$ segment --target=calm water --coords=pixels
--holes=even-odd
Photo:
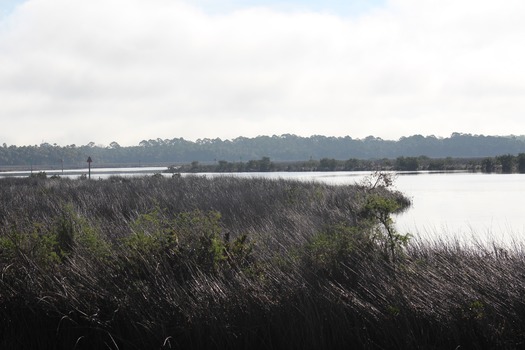
[[[425,239],[451,239],[458,238],[464,241],[496,241],[502,243],[516,241],[525,242],[525,208],[523,204],[525,197],[525,174],[440,173],[421,172],[416,174],[397,174],[394,187],[412,199],[413,205],[409,210],[395,218],[397,227],[400,232],[408,232]],[[361,180],[371,172],[337,172],[291,173],[283,172],[281,173],[248,173],[232,174],[232,176],[249,177],[259,176],[273,178],[283,178],[319,181],[332,184],[351,184]],[[92,169],[92,178],[106,178],[112,175],[150,175],[167,169],[163,168]],[[87,168],[78,170],[65,170],[63,176],[74,177],[87,173]],[[0,173],[0,176],[28,176],[29,173],[15,173]],[[223,174],[208,174],[200,175],[213,176],[223,176]]]
[[[413,232],[423,237],[434,238],[438,235],[442,238],[459,238],[472,241],[497,241],[501,243],[508,243],[514,240],[523,242],[525,237],[525,208],[522,203],[525,198],[525,174],[500,174],[457,173],[453,174],[434,174],[397,176],[397,188],[412,199],[413,205],[408,211],[397,218],[397,226],[400,231]]]

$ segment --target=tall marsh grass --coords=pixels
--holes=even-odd
[[[385,226],[372,211],[386,199],[390,211],[405,209],[411,203],[401,194],[380,186],[333,186],[310,182],[258,179],[151,176],[138,178],[114,178],[96,181],[60,179],[2,179],[0,183],[0,349],[389,349],[522,348],[525,340],[525,264],[523,250],[494,247],[466,248],[454,243],[389,240]]]

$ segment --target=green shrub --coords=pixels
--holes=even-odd
[[[137,264],[146,264],[154,261],[163,263],[178,271],[178,275],[184,279],[188,278],[190,270],[194,269],[206,273],[216,273],[226,268],[244,268],[252,261],[252,252],[253,246],[248,243],[247,235],[242,235],[230,241],[229,235],[223,235],[223,229],[220,222],[221,216],[218,212],[212,211],[205,212],[198,210],[187,212],[178,213],[170,217],[157,208],[151,212],[139,215],[131,225],[133,232],[130,236],[123,239],[123,245],[121,252],[125,257],[126,261],[137,268]]]
[[[386,198],[376,194],[372,194],[367,197],[366,203],[362,209],[360,215],[363,219],[363,224],[368,226],[371,233],[372,240],[378,243],[382,248],[384,253],[392,261],[397,260],[408,242],[410,236],[407,234],[402,234],[398,233],[395,227],[392,215],[401,209],[401,205],[393,198]]]
[[[19,232],[15,229],[0,238],[0,258],[3,264],[7,264],[15,262],[23,266],[28,266],[37,267],[46,270],[52,269],[55,265],[60,263],[65,255],[60,246],[58,239],[57,234],[52,232],[44,224],[38,223],[34,223],[30,232]]]
[[[322,233],[312,238],[310,242],[305,247],[303,258],[304,262],[310,267],[315,274],[326,274],[331,275],[339,269],[339,264],[345,261],[349,253],[351,253],[353,244],[350,241],[346,232],[342,234],[330,232],[331,233]]]
[[[72,204],[68,204],[63,206],[61,215],[55,220],[54,227],[61,250],[69,254],[83,252],[88,256],[96,260],[106,261],[112,253],[110,244],[100,231],[102,230],[96,226],[96,221],[88,221],[86,217],[78,214],[74,209]]]

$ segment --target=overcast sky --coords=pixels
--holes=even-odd
[[[365,137],[369,135],[393,140],[414,134],[448,136],[453,132],[493,135],[525,135],[525,0],[319,0],[315,1],[221,0],[0,0],[0,144],[33,145],[44,142],[83,145],[91,141],[105,146],[114,140],[122,145],[137,145],[142,139],[184,139],[249,137],[284,134]]]

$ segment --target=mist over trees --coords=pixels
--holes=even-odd
[[[97,145],[93,142],[80,146],[74,144],[64,146],[46,143],[28,146],[3,145],[0,149],[0,166],[32,166],[45,165],[58,167],[62,165],[69,166],[84,166],[88,156],[92,157],[97,166],[104,164],[111,165],[124,164],[137,166],[150,164],[202,162],[243,162],[267,157],[274,161],[295,161],[329,159],[345,160],[354,159],[375,159],[425,156],[431,158],[471,158],[494,157],[505,154],[514,155],[525,153],[525,136],[490,136],[455,133],[446,138],[417,135],[403,137],[396,141],[386,140],[372,136],[361,139],[355,139],[348,136],[342,137],[334,137],[317,135],[305,137],[290,134],[267,136],[260,136],[252,138],[240,137],[231,140],[211,139],[207,138],[190,141],[182,138],[142,140],[137,146],[122,147],[116,142],[111,142],[109,146]],[[329,168],[333,165],[323,164]]]

